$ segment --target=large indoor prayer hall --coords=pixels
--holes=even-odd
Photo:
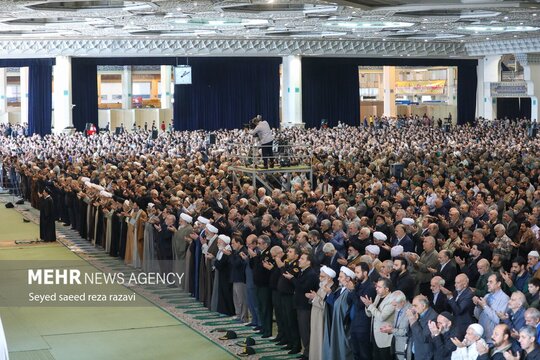
[[[179,359],[326,360],[540,360],[540,137],[538,133],[540,86],[540,0],[88,0],[4,0],[0,2],[0,360],[175,360]]]

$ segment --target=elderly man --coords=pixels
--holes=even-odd
[[[476,360],[478,357],[477,342],[486,342],[482,339],[483,333],[483,329],[481,325],[477,324],[472,324],[467,327],[465,335],[463,341],[461,341],[456,337],[451,339],[456,346],[456,350],[452,353],[451,360]]]
[[[536,341],[536,328],[529,326],[525,326],[520,330],[519,335],[519,343],[522,349],[521,356],[510,357],[508,353],[508,355],[504,357],[509,360],[517,360],[521,359],[528,360],[536,360],[540,359],[540,349]]]
[[[417,281],[417,288],[416,293],[420,293],[425,295],[429,294],[430,281],[436,271],[436,268],[438,264],[438,253],[435,249],[435,239],[431,236],[425,236],[423,242],[423,246],[424,250],[420,256],[413,253],[408,253],[408,258],[414,265],[416,281]]]
[[[374,300],[365,296],[360,298],[366,307],[366,314],[373,319],[371,331],[372,331],[374,341],[373,344],[373,360],[382,360],[391,358],[391,348],[392,334],[381,332],[381,328],[384,323],[392,323],[394,318],[395,309],[392,303],[394,299],[391,292],[391,283],[389,279],[383,278],[378,280],[375,288],[377,295]]]
[[[488,289],[488,294],[481,298],[477,296],[473,297],[473,302],[476,306],[473,314],[479,319],[479,323],[484,329],[484,337],[488,342],[491,341],[491,335],[496,325],[500,323],[500,319],[497,313],[505,311],[508,304],[509,297],[501,290],[502,282],[502,276],[498,273],[489,276],[487,285]]]
[[[458,337],[462,337],[464,334],[467,328],[473,321],[473,310],[474,312],[473,294],[472,290],[468,287],[469,283],[468,277],[464,274],[459,274],[456,278],[455,287],[455,291],[451,292],[445,288],[441,288],[441,290],[448,298],[447,305],[455,317],[455,321],[457,330]]]
[[[312,305],[310,323],[310,327],[309,358],[313,360],[323,360],[323,342],[325,331],[329,331],[325,324],[326,303],[325,299],[327,295],[332,292],[332,288],[334,284],[334,279],[336,275],[335,271],[328,267],[323,265],[320,269],[319,280],[319,288],[316,292],[312,291],[304,295],[311,300]]]
[[[501,224],[496,224],[494,230],[496,236],[494,240],[490,245],[493,250],[493,255],[500,255],[504,268],[508,269],[510,264],[509,262],[511,257],[513,248],[512,241],[506,234],[505,226]]]
[[[331,320],[330,330],[324,334],[323,359],[352,359],[352,348],[350,342],[350,337],[349,330],[345,325],[345,318],[349,312],[350,307],[348,300],[349,294],[354,288],[354,281],[356,277],[355,273],[347,267],[341,266],[338,280],[340,287],[335,291],[329,294],[326,298],[326,305],[329,309],[332,315]]]
[[[392,295],[394,299],[392,303],[395,309],[395,314],[393,323],[387,323],[380,328],[381,332],[385,333],[392,334],[394,338],[394,351],[395,355],[398,360],[405,360],[407,357],[406,351],[407,347],[409,331],[410,328],[408,319],[405,314],[411,306],[403,292],[397,289]]]
[[[438,315],[436,322],[431,320],[428,325],[432,338],[437,359],[450,360],[453,352],[456,350],[456,346],[452,339],[457,337],[454,321],[454,316],[450,313],[445,311]]]
[[[408,350],[409,348],[415,359],[423,359],[430,360],[434,358],[434,353],[435,351],[431,337],[431,333],[428,325],[430,321],[435,321],[437,314],[433,309],[429,307],[429,300],[423,295],[418,295],[413,299],[412,306],[406,313],[411,329]]]
[[[499,313],[497,314],[502,321],[510,327],[511,331],[512,337],[517,338],[519,332],[522,327],[526,325],[524,316],[527,304],[525,296],[522,292],[518,291],[513,292],[508,302],[508,309],[503,313]]]
[[[182,212],[180,216],[179,227],[174,233],[172,240],[174,270],[179,276],[185,272],[186,264],[185,266],[186,253],[188,245],[187,238],[193,231],[191,224],[193,220],[192,217]],[[180,280],[179,287],[185,289],[185,285]]]
[[[480,259],[477,264],[477,268],[480,275],[476,283],[476,287],[474,293],[476,296],[481,297],[485,296],[487,292],[487,285],[488,279],[493,273],[491,270],[489,261],[485,259]]]
[[[448,310],[447,297],[441,290],[445,285],[445,280],[439,276],[435,276],[430,283],[431,292],[428,298],[430,303],[430,307],[432,307],[437,313],[441,313]]]
[[[439,264],[437,268],[437,272],[436,274],[444,279],[446,284],[446,288],[452,291],[454,290],[455,276],[456,278],[457,272],[456,265],[452,260],[450,251],[446,250],[441,250],[438,254],[438,258]]]

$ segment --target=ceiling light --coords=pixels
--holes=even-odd
[[[528,26],[497,26],[472,25],[468,26],[458,27],[457,30],[464,31],[470,31],[476,34],[481,33],[494,33],[515,32],[523,32],[536,31],[540,29],[540,28],[536,27]]]
[[[373,29],[396,28],[404,28],[413,26],[416,24],[409,22],[404,22],[382,21],[328,21],[323,24],[329,27],[350,28],[363,29]]]

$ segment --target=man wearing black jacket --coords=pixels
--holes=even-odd
[[[250,266],[253,270],[253,280],[256,287],[256,295],[262,327],[260,332],[265,339],[272,336],[272,297],[271,290],[269,286],[269,280],[271,271],[267,269],[262,265],[266,262],[269,263],[274,263],[270,254],[270,245],[271,241],[269,237],[265,235],[261,235],[257,241],[260,254],[248,248],[248,252],[250,257]]]
[[[394,260],[394,264],[393,268],[394,270],[391,274],[391,279],[393,286],[394,290],[401,290],[405,295],[408,301],[412,301],[414,294],[416,285],[415,281],[410,274],[407,269],[408,263],[404,258],[400,257],[396,257]]]
[[[451,339],[456,337],[456,329],[454,325],[454,319],[453,315],[446,311],[439,314],[436,321],[430,321],[428,324],[431,334],[437,359],[446,360],[451,360],[452,352],[456,350],[456,346]]]
[[[291,277],[295,289],[294,296],[294,306],[297,313],[298,327],[304,350],[302,356],[305,360],[309,359],[311,307],[311,304],[305,294],[313,291],[317,291],[319,284],[318,273],[312,267],[312,256],[309,254],[303,253],[298,260],[298,264],[300,268],[300,274],[296,277]],[[288,277],[289,275],[283,275]]]
[[[354,290],[349,293],[348,302],[352,304],[350,312],[351,324],[351,342],[353,349],[354,360],[367,360],[371,359],[371,343],[365,340],[370,338],[371,324],[371,319],[366,314],[365,309],[365,305],[359,298],[366,297],[371,299],[375,299],[376,293],[373,282],[369,280],[369,265],[364,262],[360,262],[355,268],[355,272],[357,280]]]
[[[451,292],[445,288],[441,288],[441,292],[447,295],[448,298],[447,305],[451,310],[455,318],[455,322],[457,330],[457,337],[462,338],[465,334],[468,326],[474,322],[473,317],[474,308],[475,306],[472,300],[473,296],[473,292],[469,287],[469,280],[466,274],[460,274],[456,277],[455,284],[455,291]]]
[[[287,257],[283,263],[280,258],[275,258],[276,265],[280,268],[281,276],[278,281],[277,287],[280,294],[281,303],[280,305],[283,312],[284,326],[284,331],[288,345],[284,347],[285,350],[289,350],[289,354],[298,354],[301,350],[300,337],[297,319],[297,313],[294,307],[294,294],[295,288],[292,279],[299,276],[300,272],[300,269],[298,265],[298,259],[301,254],[299,248],[292,246],[287,249]]]

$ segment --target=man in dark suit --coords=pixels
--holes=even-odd
[[[300,273],[296,278],[286,274],[283,276],[290,277],[294,286],[294,306],[297,312],[298,327],[304,350],[302,355],[302,359],[309,359],[310,335],[311,304],[305,294],[313,291],[317,291],[319,286],[319,277],[317,272],[311,267],[312,259],[311,254],[305,254],[305,253],[300,256],[298,263],[300,268]]]
[[[409,348],[415,359],[429,360],[433,360],[435,351],[431,337],[431,333],[428,324],[431,320],[435,322],[438,314],[429,306],[429,300],[424,295],[418,295],[413,299],[412,308],[407,310],[406,314],[409,320],[410,326]]]
[[[454,291],[455,278],[457,274],[457,270],[455,265],[451,258],[451,253],[447,250],[441,250],[438,254],[439,265],[438,266],[436,275],[440,277],[445,280],[445,287],[451,291]]]
[[[396,290],[401,290],[405,295],[408,301],[412,301],[415,292],[416,284],[413,278],[409,272],[407,268],[408,264],[406,259],[402,257],[395,257],[394,260],[393,270],[394,270],[391,274],[391,280],[395,291]]]
[[[392,242],[392,247],[395,246],[399,245],[403,246],[404,253],[405,252],[413,252],[414,250],[414,245],[412,240],[407,234],[405,229],[405,225],[400,224],[395,227],[395,237]]]
[[[428,297],[430,302],[430,306],[439,314],[443,312],[448,310],[447,303],[447,296],[441,292],[441,288],[445,286],[445,280],[438,276],[436,276],[431,280],[430,285],[431,289],[431,293]]]
[[[338,273],[339,273],[341,266],[342,266],[338,261],[341,257],[335,248],[333,244],[329,243],[325,243],[323,247],[323,252],[325,256],[325,258],[322,263],[322,264],[327,266],[329,267]]]
[[[448,296],[448,305],[455,318],[456,329],[457,337],[460,338],[464,336],[469,325],[476,321],[473,320],[474,305],[472,300],[474,295],[472,291],[469,287],[469,280],[466,274],[460,274],[456,277],[455,284],[455,291],[452,292],[445,288],[441,288],[442,292]]]
[[[323,248],[325,244],[321,239],[320,232],[314,229],[309,231],[308,236],[308,240],[311,246],[312,246],[313,262],[311,266],[317,271],[323,263],[325,258],[325,254],[324,253]]]

